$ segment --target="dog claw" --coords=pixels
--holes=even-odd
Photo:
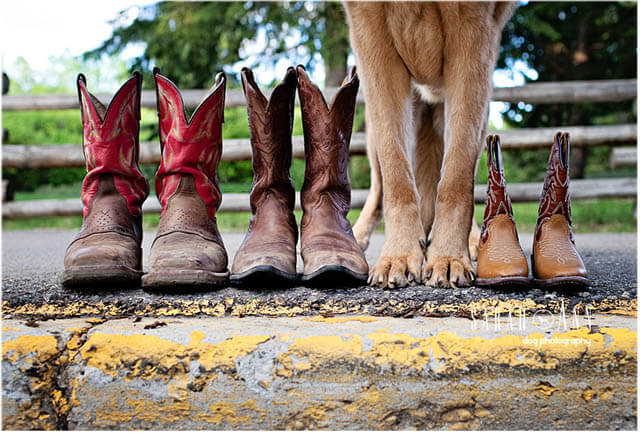
[[[470,271],[467,271],[465,274],[465,275],[469,281],[471,283],[475,281],[475,276],[474,272]]]

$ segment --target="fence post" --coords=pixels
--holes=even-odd
[[[9,184],[9,180],[2,180],[2,202],[5,202],[13,200],[13,191]],[[4,71],[2,74],[2,95],[8,94],[9,89],[9,77]],[[4,144],[8,139],[8,131],[3,128],[2,131],[2,143]]]
[[[4,95],[8,93],[9,89],[9,79],[8,75],[4,72],[2,74],[2,95]],[[7,130],[3,128],[2,135],[2,142],[5,143],[8,139],[8,132]]]

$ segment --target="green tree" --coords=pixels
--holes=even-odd
[[[320,57],[325,61],[327,85],[334,85],[344,78],[349,47],[347,26],[342,6],[338,3],[287,2],[283,3],[246,1],[242,2],[161,2],[140,8],[137,17],[129,24],[125,25],[122,19],[127,13],[126,9],[113,21],[114,29],[112,35],[97,48],[85,53],[85,58],[117,54],[131,43],[145,43],[144,53],[133,61],[131,69],[138,69],[149,75],[156,65],[182,88],[199,88],[211,85],[215,74],[223,69],[230,73],[230,65],[242,60],[247,61],[251,67],[260,64],[274,64],[284,57],[292,63],[300,62],[309,67],[314,67]],[[246,56],[252,59],[243,59],[241,55],[248,47],[256,45],[261,34],[266,42],[258,55]],[[152,80],[145,80],[145,87],[152,87]]]
[[[569,2],[532,2],[517,9],[513,17],[504,29],[498,68],[512,68],[517,60],[523,61],[538,72],[538,81],[594,80],[632,78],[636,77],[637,8],[635,3]],[[531,127],[606,124],[636,122],[633,102],[616,103],[555,104],[532,105],[511,104],[504,118],[515,127]],[[538,153],[523,153],[516,157],[520,167],[531,167],[538,171],[546,163],[545,150]],[[573,148],[572,153],[572,177],[583,177],[587,148]]]

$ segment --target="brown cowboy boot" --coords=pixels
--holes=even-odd
[[[82,230],[67,247],[64,260],[63,286],[68,287],[117,285],[122,286],[139,286],[142,272],[142,253],[141,249],[142,229],[141,206],[148,195],[149,185],[138,167],[139,149],[140,92],[142,75],[136,71],[131,78],[117,91],[107,109],[100,101],[87,91],[85,75],[79,74],[77,82],[83,125],[83,149],[88,173],[84,178],[81,197],[84,205]]]
[[[545,289],[569,287],[584,288],[589,287],[589,282],[584,264],[576,249],[571,226],[571,213],[569,189],[569,134],[557,132],[555,136],[548,163],[548,169],[543,186],[533,244],[532,265],[535,286]]]
[[[317,86],[310,81],[303,66],[299,65],[297,69],[300,101],[304,134],[306,164],[304,181],[301,193],[301,203],[304,212],[301,223],[301,254],[304,264],[302,280],[316,284],[322,282],[354,285],[367,283],[368,266],[363,252],[356,242],[349,222],[346,217],[349,210],[351,191],[348,171],[349,149],[355,105],[359,82],[353,66],[329,107]]]
[[[528,277],[528,267],[526,258],[520,245],[513,214],[510,198],[507,193],[501,154],[499,136],[487,136],[487,160],[488,174],[487,197],[478,255],[476,286],[483,287],[508,287],[520,289],[526,289],[531,287],[531,283]]]
[[[295,70],[291,67],[287,71],[285,78],[274,90],[268,102],[256,84],[251,70],[244,67],[241,73],[243,89],[246,97],[252,149],[252,162],[254,175],[250,201],[252,215],[247,234],[235,257],[232,268],[231,282],[237,284],[281,285],[296,280],[296,246],[298,234],[296,221],[293,213],[295,202],[295,189],[289,173],[292,158],[292,143],[291,139],[295,97],[297,83]]]
[[[223,73],[218,74],[215,85],[193,113],[190,120],[187,119],[180,93],[176,86],[155,68],[154,73],[157,94],[160,140],[162,147],[162,160],[156,176],[156,191],[162,206],[162,210],[157,233],[151,248],[148,273],[142,279],[143,288],[162,289],[181,287],[198,287],[223,284],[227,282],[228,276],[226,251],[217,227],[215,215],[221,201],[216,172],[222,151],[222,128],[226,79]]]

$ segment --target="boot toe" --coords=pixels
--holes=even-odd
[[[136,269],[140,269],[140,263],[141,251],[136,241],[129,237],[113,233],[100,233],[91,235],[76,241],[70,245],[66,252],[64,260],[64,265],[65,269],[81,267],[93,267],[104,268],[112,266],[124,266]]]
[[[368,276],[369,268],[363,253],[359,248],[349,248],[349,246],[340,247],[336,245],[329,249],[318,246],[314,247],[313,244],[309,244],[303,253],[304,267],[303,281],[322,280],[322,275],[331,276],[330,280],[334,280],[339,283],[341,275],[349,281],[366,282]]]
[[[240,274],[248,272],[252,269],[270,267],[287,274],[295,276],[296,272],[296,256],[295,245],[291,246],[281,243],[249,243],[242,246],[237,252],[232,265],[232,274]]]
[[[129,237],[113,233],[101,233],[88,236],[75,241],[68,247],[64,259],[64,270],[61,280],[62,285],[66,287],[88,287],[139,286],[142,272],[141,261],[141,250],[138,243]]]
[[[207,240],[198,235],[178,232],[165,235],[156,239],[151,249],[149,261],[150,267],[150,272],[156,271],[185,270],[201,270],[213,272],[225,272],[228,264],[227,254],[223,246],[213,241]]]

